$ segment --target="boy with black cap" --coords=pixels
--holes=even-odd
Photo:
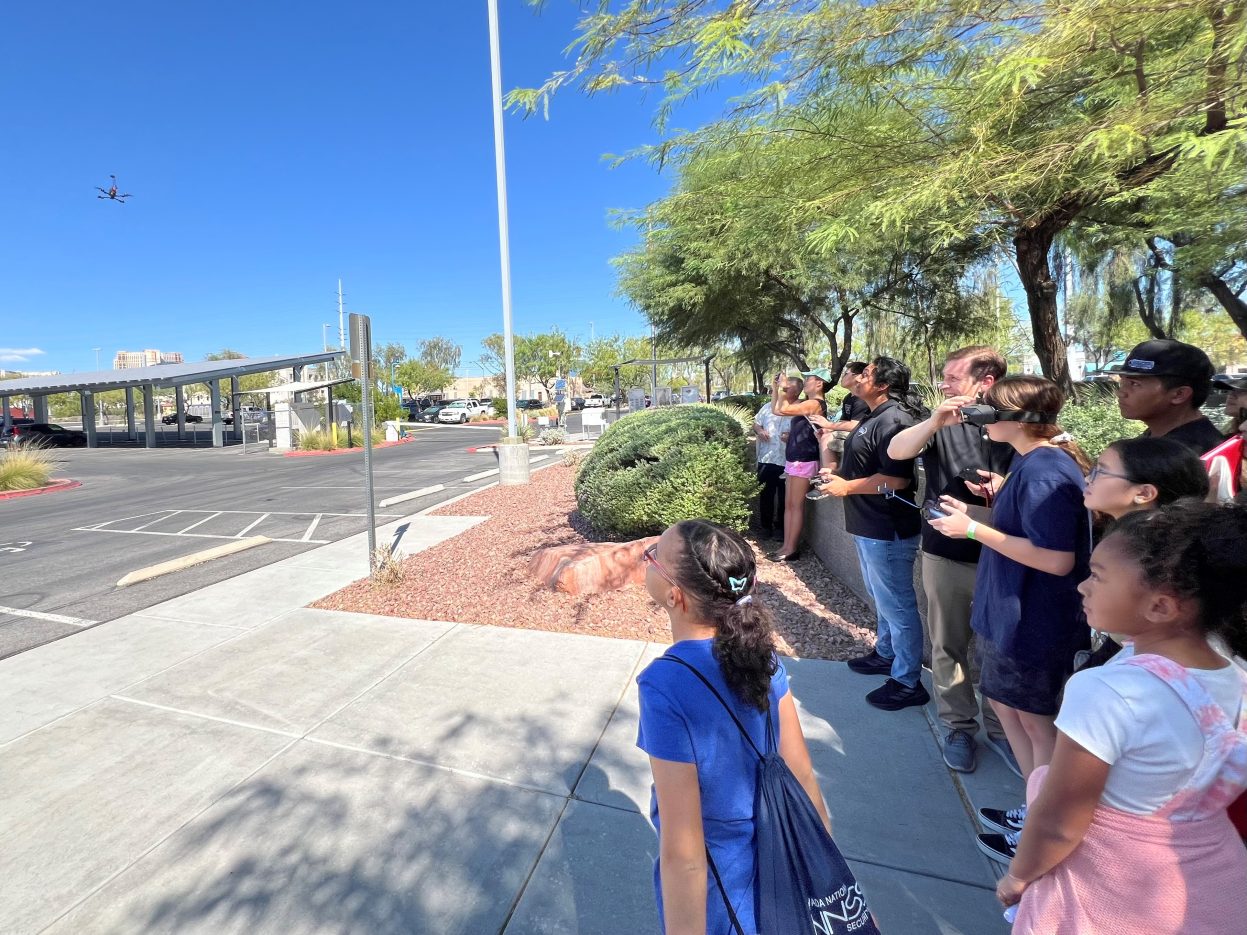
[[[1170,438],[1187,446],[1197,454],[1202,454],[1222,442],[1222,436],[1215,425],[1199,411],[1209,393],[1214,368],[1205,352],[1193,345],[1171,340],[1149,340],[1138,345],[1128,354],[1124,363],[1111,369],[1119,375],[1118,392],[1119,411],[1124,418],[1142,421],[1147,425],[1145,436]]]

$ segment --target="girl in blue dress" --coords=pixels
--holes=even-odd
[[[745,933],[756,933],[755,884],[757,869],[754,816],[757,757],[714,695],[685,665],[692,666],[718,690],[759,748],[765,748],[767,718],[777,733],[779,752],[808,794],[830,832],[828,813],[816,780],[785,672],[774,651],[772,615],[756,598],[756,570],[753,550],[739,534],[707,520],[687,520],[672,526],[645,553],[647,591],[670,617],[673,644],[666,654],[683,661],[655,660],[638,676],[640,711],[638,746],[649,755],[654,781],[650,815],[659,835],[659,856],[653,872],[661,929],[668,935],[735,935],[723,901],[726,895]],[[708,869],[707,850],[722,881],[723,894]]]

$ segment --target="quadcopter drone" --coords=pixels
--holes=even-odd
[[[97,199],[104,199],[113,200],[125,204],[125,200],[133,196],[129,193],[119,194],[115,175],[110,175],[112,183],[108,189],[96,187],[101,194],[97,195]]]

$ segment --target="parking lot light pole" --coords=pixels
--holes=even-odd
[[[489,26],[496,172],[504,334],[504,352],[506,383],[508,436],[515,437],[517,423],[515,403],[516,390],[512,322],[509,240],[501,79],[499,25],[497,0],[487,0]]]

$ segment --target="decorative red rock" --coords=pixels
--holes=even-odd
[[[624,543],[580,543],[546,548],[535,552],[530,562],[530,572],[545,585],[573,595],[594,594],[618,589],[628,584],[644,584],[645,568],[641,559],[641,552],[659,537],[648,537]]]

